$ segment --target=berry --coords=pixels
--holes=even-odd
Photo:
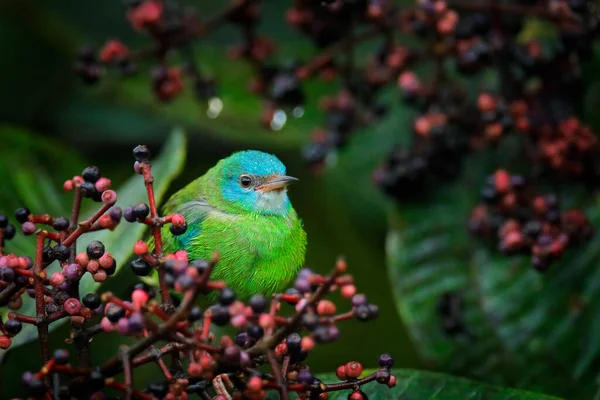
[[[78,264],[67,264],[63,269],[63,274],[67,280],[71,281],[72,282],[78,280],[81,275],[83,271],[82,267]]]
[[[314,377],[311,372],[305,369],[300,371],[299,372],[297,378],[297,382],[307,385],[308,385],[312,384],[315,378]]]
[[[254,324],[253,324],[248,327],[248,335],[253,338],[258,340],[259,339],[264,335],[264,330],[261,326]]]
[[[109,321],[113,323],[117,323],[121,318],[125,317],[126,313],[125,309],[115,304],[109,304],[106,309],[105,314]]]
[[[160,399],[164,398],[167,394],[169,390],[169,388],[167,384],[163,382],[151,382],[148,386],[148,391],[152,394],[157,398]]]
[[[254,313],[259,314],[265,311],[266,307],[266,299],[264,295],[255,295],[255,296],[250,297],[249,304],[252,309]]]
[[[103,374],[98,370],[95,370],[91,372],[89,377],[87,381],[88,382],[90,391],[93,392],[99,391],[104,387],[105,383],[105,378]]]
[[[209,262],[206,260],[205,260],[199,259],[201,260],[195,260],[190,264],[195,268],[196,268],[199,274],[202,275],[207,270],[209,266]]]
[[[82,173],[82,177],[85,181],[93,183],[97,182],[100,178],[101,176],[99,168],[95,166],[90,166],[86,168],[85,168]]]
[[[11,282],[14,280],[16,275],[13,269],[13,268],[8,267],[4,266],[5,267],[0,267],[0,280],[4,281],[5,282]]]
[[[69,228],[70,224],[69,220],[67,218],[63,217],[58,217],[54,220],[53,227],[54,229],[58,231],[63,231]]]
[[[361,364],[353,361],[348,363],[345,366],[346,371],[346,375],[350,378],[358,378],[362,373],[363,369]]]
[[[144,219],[148,216],[149,212],[150,211],[148,206],[144,203],[138,203],[132,207],[132,216],[136,219]]]
[[[229,311],[226,307],[220,305],[216,305],[216,306],[211,307],[212,316],[212,320],[216,325],[220,326],[224,326],[229,322],[231,317]]]
[[[0,229],[3,229],[7,227],[8,223],[8,219],[5,214],[0,214]]]
[[[29,394],[34,397],[38,397],[43,396],[46,391],[46,387],[43,381],[35,377],[32,377],[28,382],[26,385],[28,390]]]
[[[312,330],[313,330],[317,327],[319,320],[318,316],[314,314],[304,314],[302,318],[302,323],[307,329]]]
[[[289,353],[296,353],[300,351],[301,349],[301,338],[299,334],[297,333],[292,333],[287,337],[286,342],[286,343]]]
[[[4,239],[6,240],[10,240],[14,238],[16,234],[16,230],[14,226],[12,224],[8,224],[4,229]]]
[[[376,377],[377,382],[384,384],[388,383],[390,379],[391,375],[389,371],[390,370],[384,369],[380,370],[378,370],[375,375]]]
[[[149,148],[145,145],[139,145],[134,148],[133,153],[134,157],[136,161],[143,162],[148,160],[150,156],[150,152]]]
[[[49,302],[45,304],[45,313],[48,315],[54,314],[60,311],[61,308],[57,303],[53,302]]]
[[[4,350],[8,349],[11,345],[12,341],[11,340],[8,336],[0,336],[0,349],[4,349]]]
[[[105,248],[103,243],[99,241],[95,240],[88,244],[88,245],[86,249],[87,256],[91,259],[98,259],[103,256],[105,252]]]
[[[22,329],[22,323],[19,321],[15,319],[8,319],[5,323],[4,325],[6,330],[9,334],[15,335],[19,333]]]
[[[63,349],[57,349],[54,353],[53,357],[55,361],[58,365],[64,365],[68,363],[69,361],[69,354],[67,350]]]
[[[83,197],[95,199],[99,194],[93,182],[85,181],[81,183],[80,188],[81,193]]]
[[[82,306],[79,300],[74,298],[71,298],[66,300],[63,306],[66,312],[71,315],[75,315],[79,313],[81,310]]]
[[[378,361],[380,366],[386,368],[392,368],[394,364],[394,360],[393,359],[390,355],[386,353],[387,354],[383,354],[380,356]]]
[[[133,208],[131,207],[127,207],[123,212],[123,217],[126,221],[131,223],[136,221],[136,219],[134,215],[133,214]]]
[[[172,224],[170,225],[169,229],[172,235],[177,236],[184,234],[187,230],[187,225],[185,222],[184,224],[179,226]]]
[[[27,236],[34,234],[36,230],[36,225],[33,223],[29,221],[23,223],[21,227],[23,234]]]
[[[24,208],[20,208],[15,211],[15,218],[18,222],[22,224],[26,222],[31,214],[30,210],[28,208],[22,207]]]
[[[66,246],[61,243],[58,244],[52,248],[52,255],[58,260],[62,261],[66,261],[69,257],[71,253],[70,249]]]
[[[130,266],[132,270],[132,272],[138,276],[146,276],[150,274],[152,272],[153,268],[151,265],[144,260],[140,258],[133,260],[130,264]]]
[[[220,293],[218,299],[218,300],[220,304],[226,306],[230,305],[234,302],[236,298],[236,294],[235,293],[232,289],[228,288],[224,288]]]

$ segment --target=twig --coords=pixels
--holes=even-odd
[[[278,363],[272,350],[268,350],[266,353],[266,356],[275,377],[279,390],[281,400],[288,400],[289,398],[288,394],[287,387],[284,380],[285,379],[282,374],[282,371]]]

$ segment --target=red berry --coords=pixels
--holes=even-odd
[[[7,349],[9,348],[11,344],[11,340],[9,337],[5,336],[0,336],[0,349]]]
[[[65,301],[64,305],[64,309],[68,314],[73,315],[79,314],[81,310],[82,306],[79,300],[74,298],[70,298]]]
[[[125,45],[118,40],[110,40],[103,46],[100,52],[99,57],[100,61],[104,63],[109,63],[114,61],[119,58],[127,56],[129,51]]]
[[[317,308],[317,313],[321,315],[331,315],[335,314],[336,310],[336,307],[333,302],[332,302],[328,300],[322,300],[318,303]]]
[[[343,381],[347,380],[348,378],[346,371],[346,366],[344,365],[337,367],[336,374],[337,378]]]
[[[132,302],[138,307],[140,307],[147,303],[149,299],[149,296],[147,292],[142,289],[137,289],[133,291],[131,298],[132,298]]]
[[[262,381],[260,377],[256,376],[255,376],[251,378],[250,378],[247,383],[247,389],[254,392],[258,392],[258,391],[262,390]]]
[[[143,30],[146,26],[151,25],[157,23],[160,19],[163,11],[161,2],[155,1],[147,1],[133,8],[128,12],[127,17],[134,29],[139,30]]]
[[[363,400],[364,398],[363,394],[360,392],[354,392],[347,398],[350,400]]]
[[[396,386],[396,384],[397,378],[393,375],[391,375],[389,381],[387,382],[387,386],[391,388]]]
[[[176,226],[179,227],[183,226],[186,222],[185,218],[180,214],[173,214],[171,218],[171,223]]]
[[[348,363],[345,366],[346,375],[350,378],[358,378],[362,373],[363,369],[361,364],[353,361]]]
[[[301,342],[301,346],[303,350],[309,351],[313,349],[315,345],[315,340],[308,336],[306,336],[302,338]]]
[[[201,376],[203,372],[203,370],[202,366],[198,363],[191,363],[188,367],[188,373],[191,377],[195,377],[196,378]]]
[[[501,193],[504,193],[510,190],[510,175],[507,171],[503,170],[499,170],[495,172],[494,177],[495,186],[497,191]]]
[[[136,242],[134,246],[134,253],[140,256],[144,255],[148,253],[148,246],[144,241],[140,240]]]

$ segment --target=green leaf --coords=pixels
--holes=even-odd
[[[408,328],[421,355],[431,366],[491,382],[572,396],[577,392],[589,399],[595,389],[594,378],[599,364],[600,346],[597,338],[600,333],[600,270],[597,260],[600,253],[600,235],[568,252],[543,275],[532,269],[528,256],[505,257],[495,248],[469,236],[466,227],[470,210],[478,201],[477,197],[485,175],[494,171],[489,165],[489,154],[482,154],[471,160],[462,179],[450,187],[440,187],[428,202],[399,207],[390,212],[390,228],[387,240],[388,270],[398,310]],[[472,336],[445,334],[436,309],[444,292],[457,292],[463,299],[462,317]],[[595,227],[600,223],[600,212],[596,199],[574,189],[559,194],[564,208],[581,205]]]
[[[361,390],[368,396],[369,400],[386,400],[390,399],[401,400],[446,400],[469,399],[502,400],[559,400],[559,398],[548,396],[543,394],[483,384],[479,382],[444,374],[406,369],[398,369],[391,372],[397,377],[397,383],[395,387],[391,388],[384,384],[372,382],[362,386]],[[351,390],[329,392],[328,400],[347,400]],[[339,383],[334,373],[318,375],[319,379],[326,383]],[[267,399],[279,399],[278,392],[270,391]],[[372,371],[366,371],[365,376]]]
[[[73,176],[83,169],[83,163],[67,149],[62,148],[51,142],[14,128],[0,128],[0,132],[6,131],[10,143],[0,155],[3,160],[11,161],[0,165],[0,178],[2,182],[0,189],[0,211],[11,215],[15,208],[26,205],[33,213],[49,213],[54,216],[69,215],[69,200],[58,190],[63,184],[53,180],[49,176],[60,176],[63,180]],[[165,194],[169,185],[182,169],[185,159],[185,134],[179,129],[175,129],[167,141],[160,155],[153,162],[154,187],[156,200],[158,203]],[[124,221],[113,231],[100,231],[83,235],[77,243],[79,251],[83,250],[91,240],[101,240],[117,261],[117,273],[132,254],[134,243],[142,237],[145,226],[141,224],[131,224]],[[146,202],[147,198],[142,177],[136,174],[116,190],[118,197],[117,205],[124,207],[140,202]],[[14,240],[8,242],[7,251],[22,255],[34,256],[36,240],[19,235]],[[22,331],[12,339],[11,349],[37,339],[37,331],[33,325],[24,324]],[[84,294],[95,291],[99,285],[86,273],[80,283],[80,292]],[[28,296],[22,295],[23,304],[19,312],[26,315],[35,315],[35,301]],[[93,214],[99,206],[97,202],[82,211],[82,217],[86,218]],[[62,319],[50,325],[51,331],[63,324],[67,319]],[[0,315],[4,320],[9,310],[2,309]],[[46,172],[50,165],[53,170],[52,174]],[[5,352],[1,351],[0,360]]]

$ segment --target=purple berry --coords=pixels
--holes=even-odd
[[[394,364],[394,361],[390,354],[385,353],[385,354],[380,355],[379,360],[379,365],[382,367],[388,368],[392,368]]]
[[[295,283],[295,288],[299,291],[305,293],[305,292],[309,292],[311,288],[311,286],[308,280],[299,278]]]
[[[114,206],[108,211],[108,215],[110,216],[113,221],[118,222],[121,220],[123,213],[122,209],[118,206]]]
[[[128,334],[130,331],[129,321],[128,318],[120,318],[118,321],[117,325],[120,333],[124,334]]]
[[[3,266],[5,267],[0,267],[0,280],[4,281],[5,282],[12,282],[15,278],[16,275],[13,269],[9,267]]]
[[[64,365],[68,363],[69,361],[69,354],[67,350],[65,349],[57,349],[54,354],[53,357],[55,361],[58,365]]]
[[[4,325],[6,330],[9,334],[14,335],[18,334],[22,329],[22,323],[19,321],[15,319],[8,319],[5,323]]]
[[[63,268],[63,273],[66,279],[72,282],[76,281],[80,276],[82,272],[82,267],[78,264],[69,264]]]
[[[357,294],[352,297],[352,303],[354,307],[359,307],[359,306],[367,304],[367,297],[363,294]]]
[[[23,234],[28,236],[33,234],[36,230],[36,227],[34,223],[29,221],[27,221],[21,226]]]
[[[105,251],[105,247],[103,243],[99,241],[95,240],[88,244],[86,251],[90,259],[98,259],[104,255]]]
[[[307,385],[308,385],[312,384],[314,380],[314,376],[308,370],[304,369],[299,372],[297,376],[297,382]]]
[[[131,222],[131,223],[136,221],[136,219],[133,214],[133,210],[132,207],[128,207],[124,209],[123,213],[123,217],[127,222]]]

